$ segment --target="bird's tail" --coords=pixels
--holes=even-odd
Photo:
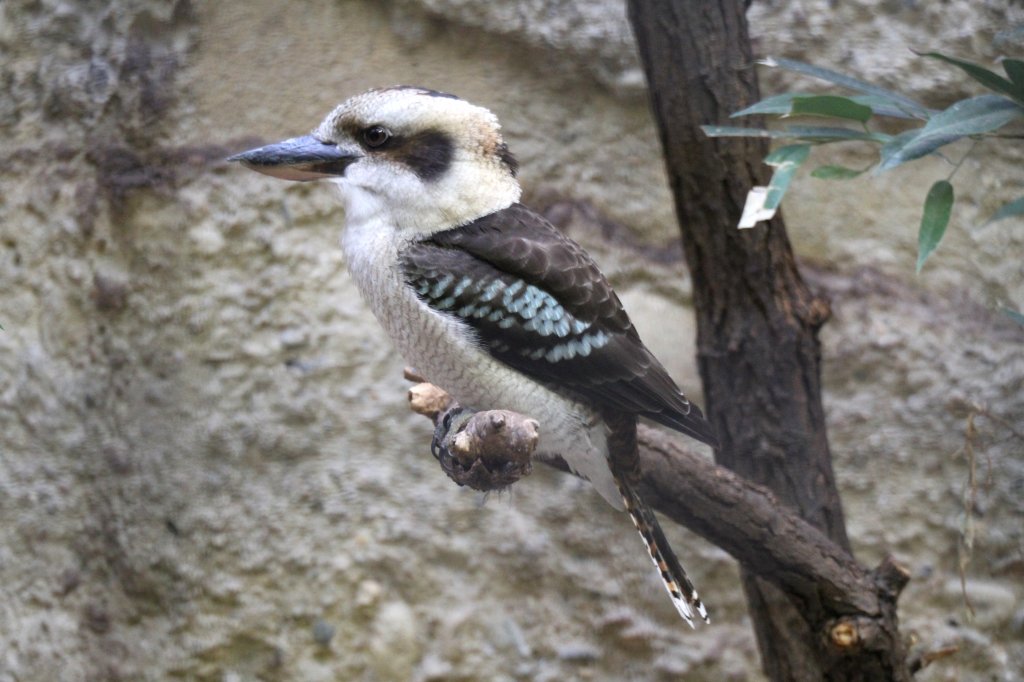
[[[632,487],[621,480],[617,482],[626,508],[642,538],[676,609],[685,621],[693,628],[694,611],[706,622],[710,623],[706,608],[698,597],[698,593],[670,546],[652,510],[642,499]]]

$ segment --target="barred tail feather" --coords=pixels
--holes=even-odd
[[[626,509],[640,534],[657,569],[677,611],[690,626],[694,627],[694,612],[707,623],[711,623],[707,611],[700,599],[696,590],[671,548],[652,510],[628,484],[618,481],[619,487]]]

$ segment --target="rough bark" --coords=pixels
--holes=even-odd
[[[707,138],[698,126],[727,121],[729,114],[755,102],[759,96],[742,1],[705,2],[629,0],[629,12],[648,82],[652,109],[659,129],[688,265],[693,278],[698,328],[698,364],[704,384],[707,412],[722,441],[718,462],[765,487],[844,550],[850,549],[833,473],[821,401],[819,329],[829,315],[829,303],[811,293],[797,270],[781,216],[752,230],[735,229],[750,186],[768,184],[762,160],[768,148],[765,140]],[[797,594],[765,582],[745,562],[743,580],[765,670],[773,680],[905,679],[905,653],[896,632],[895,611],[887,625],[890,650],[861,649],[859,655],[836,657],[821,634],[822,616],[828,610],[820,594]]]
[[[762,656],[793,653],[786,643],[799,635],[812,655],[800,660],[786,660],[764,666],[774,680],[910,680],[905,648],[897,626],[897,600],[910,575],[890,556],[872,571],[862,566],[843,548],[778,500],[777,495],[724,467],[714,465],[673,445],[661,432],[646,428],[641,434],[641,466],[644,472],[645,498],[660,511],[727,551],[740,562],[748,586],[754,580],[759,589],[746,591],[753,620],[769,620],[766,636],[774,637],[776,630],[786,628],[783,645],[762,651]],[[767,587],[785,603],[786,610],[752,600],[762,598]]]

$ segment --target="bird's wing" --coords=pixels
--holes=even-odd
[[[711,445],[717,441],[699,409],[688,401],[660,363],[642,343],[615,292],[588,254],[537,214],[518,204],[465,225],[438,233],[402,248],[399,261],[406,282],[424,303],[469,325],[492,356],[537,380],[580,395],[597,406],[641,414]]]

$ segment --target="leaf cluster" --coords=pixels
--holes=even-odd
[[[768,58],[761,63],[821,79],[857,94],[851,95],[788,93],[769,97],[732,115],[736,118],[750,115],[807,116],[830,119],[831,126],[790,125],[775,129],[706,125],[702,130],[711,137],[764,137],[792,142],[772,151],[764,161],[775,168],[769,187],[751,193],[740,227],[751,227],[757,221],[772,217],[798,168],[808,159],[811,146],[841,142],[861,142],[877,147],[878,161],[862,169],[833,165],[819,166],[812,171],[812,177],[829,180],[848,180],[871,170],[878,174],[927,155],[940,154],[940,148],[965,138],[978,139],[1024,118],[1024,60],[1004,58],[1001,62],[1006,78],[975,63],[932,52],[919,55],[948,63],[960,69],[993,93],[961,100],[941,111],[931,109],[904,95],[828,69],[782,58]],[[926,196],[918,238],[917,273],[938,246],[949,224],[954,198],[952,178],[970,151],[966,152],[946,179],[935,182]],[[894,135],[870,129],[869,122],[880,117],[906,119],[913,127]],[[988,223],[1024,214],[1024,196],[1002,206],[989,218]]]

